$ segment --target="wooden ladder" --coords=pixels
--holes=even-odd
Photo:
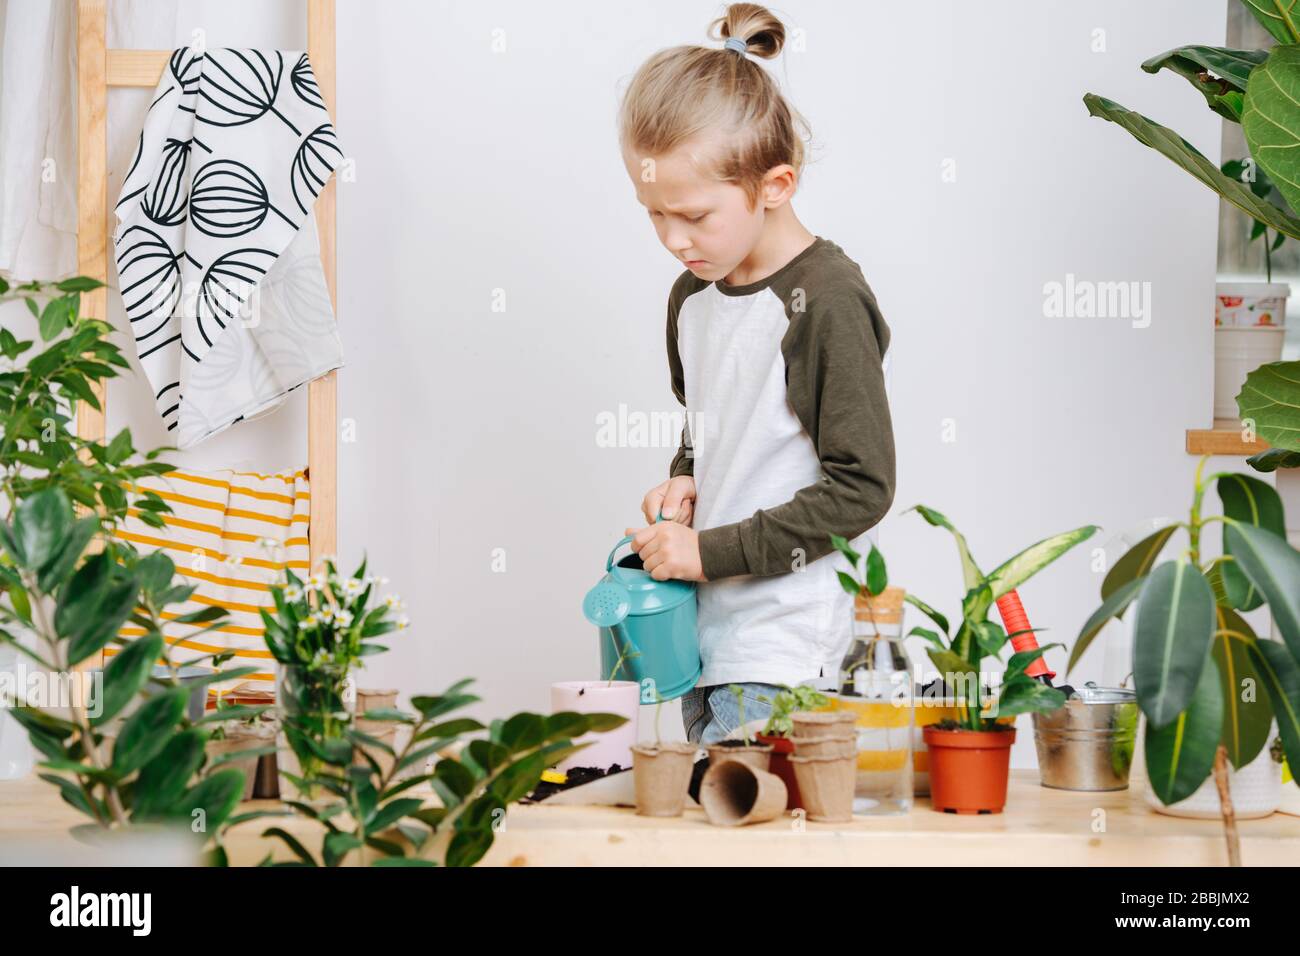
[[[173,52],[106,48],[106,0],[78,0],[78,265],[80,274],[107,282],[108,240],[114,229],[114,211],[107,194],[107,96],[109,87],[155,88]],[[337,373],[333,371],[308,383],[308,473],[311,485],[309,534],[311,567],[337,550]],[[336,80],[334,0],[308,0],[307,51],[320,92],[333,120]],[[317,198],[315,207],[323,269],[331,302],[337,314],[336,267],[336,177],[331,177]],[[95,389],[101,410],[79,401],[76,411],[77,433],[86,440],[104,440],[107,395],[102,387]],[[83,294],[83,313],[107,319],[107,287]]]

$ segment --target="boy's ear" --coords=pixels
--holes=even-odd
[[[788,164],[783,164],[770,169],[765,176],[762,187],[762,194],[766,208],[773,208],[789,200],[793,195],[797,186],[797,175],[793,167]]]

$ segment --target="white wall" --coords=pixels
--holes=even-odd
[[[613,125],[619,90],[640,62],[660,47],[703,39],[716,4],[339,2],[338,132],[357,177],[340,188],[340,314],[348,364],[340,376],[340,414],[357,439],[340,447],[342,552],[354,558],[364,550],[407,599],[414,626],[370,665],[365,683],[425,692],[476,675],[486,715],[547,706],[550,681],[595,676],[595,639],[578,606],[624,527],[638,521],[641,494],[664,476],[672,448],[598,448],[598,413],[674,411],[664,353],[664,306],[678,266],[658,244],[620,164]],[[880,531],[893,579],[951,613],[961,597],[952,541],[902,509],[920,501],[945,511],[966,533],[986,570],[1039,537],[1092,521],[1106,527],[1098,542],[1143,518],[1185,509],[1194,460],[1183,452],[1184,429],[1209,423],[1217,203],[1205,189],[1114,126],[1088,118],[1080,97],[1095,90],[1172,126],[1217,161],[1220,122],[1181,78],[1140,72],[1142,59],[1183,42],[1222,43],[1224,0],[952,3],[919,5],[789,2],[779,11],[807,40],[775,65],[788,94],[813,125],[816,150],[794,206],[809,229],[834,240],[862,265],[894,333],[892,395],[899,459],[897,506]],[[1152,324],[1136,330],[1128,319],[1047,319],[1042,286],[1070,274],[1089,280],[1151,282]],[[1099,581],[1082,549],[1021,590],[1033,623],[1069,644],[1095,603]],[[303,463],[301,397],[266,421],[238,426],[195,453],[200,462],[273,468]],[[210,45],[302,45],[300,2],[283,5],[268,24],[263,4],[198,5]],[[161,442],[145,388],[117,386],[111,417]],[[1015,759],[1033,762],[1027,723]],[[182,6],[176,42],[185,42],[191,25]],[[1077,677],[1101,676],[1098,652]],[[132,137],[144,106],[115,135]],[[492,571],[496,548],[504,549],[506,573]],[[944,160],[955,161],[956,182],[943,182]],[[1105,52],[1092,52],[1097,29],[1105,30]],[[955,424],[956,441],[943,441],[945,419]]]

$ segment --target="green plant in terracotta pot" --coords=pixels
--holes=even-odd
[[[767,770],[782,779],[786,786],[788,795],[787,809],[795,809],[803,805],[793,767],[788,760],[794,752],[792,739],[793,729],[792,713],[817,710],[827,707],[830,701],[827,695],[810,686],[802,685],[794,687],[784,687],[771,699],[763,698],[764,702],[772,704],[769,717],[762,731],[755,736],[758,742],[773,747]]]
[[[1018,553],[986,575],[978,567],[963,535],[941,513],[920,504],[913,509],[932,526],[945,528],[954,536],[960,557],[965,588],[959,622],[951,634],[947,619],[922,601],[912,601],[939,629],[918,627],[909,632],[931,642],[927,652],[958,707],[959,718],[924,727],[923,734],[929,753],[932,807],[937,810],[962,813],[1001,812],[1006,800],[1010,750],[1016,736],[1012,718],[1021,713],[1050,712],[1065,704],[1065,694],[1026,674],[1026,669],[1054,644],[1012,653],[996,690],[986,689],[986,661],[999,659],[1006,644],[1022,632],[1008,633],[988,616],[995,602],[1098,530],[1090,525],[1047,538]]]

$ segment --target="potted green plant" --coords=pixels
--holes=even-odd
[[[335,562],[327,557],[316,571],[303,580],[286,567],[282,579],[271,587],[275,613],[261,610],[267,645],[277,663],[276,700],[287,749],[280,755],[280,776],[292,783],[303,800],[329,799],[316,783],[329,776],[327,754],[353,752],[347,733],[354,721],[344,701],[349,677],[364,657],[385,650],[374,639],[407,627],[401,600],[394,594],[379,600],[374,589],[386,580],[367,573],[365,560],[352,576],[339,575]],[[363,746],[374,746],[371,740],[362,740]]]
[[[763,698],[764,702],[772,704],[769,717],[762,731],[755,736],[758,741],[773,748],[769,761],[769,771],[782,779],[786,786],[788,795],[787,809],[793,809],[803,806],[794,770],[789,761],[794,752],[792,715],[797,712],[811,711],[828,706],[830,702],[825,694],[809,686],[800,685],[795,687],[784,687],[771,699]]]
[[[1264,235],[1268,255],[1282,236],[1300,239],[1300,152],[1300,103],[1291,93],[1300,74],[1300,19],[1290,0],[1242,0],[1243,4],[1277,43],[1268,50],[1239,50],[1199,45],[1186,45],[1152,57],[1141,68],[1152,75],[1166,69],[1185,78],[1205,99],[1208,107],[1225,120],[1241,125],[1251,162],[1219,168],[1173,130],[1093,92],[1083,97],[1089,113],[1123,127],[1139,142],[1159,152],[1255,221],[1253,236]],[[1300,361],[1271,361],[1250,371],[1236,400],[1238,416],[1273,447],[1249,460],[1260,471],[1300,465],[1300,408],[1287,397],[1293,382],[1300,378]],[[1259,332],[1278,340],[1277,332],[1261,325]],[[1279,236],[1269,246],[1267,229]]]
[[[1072,668],[1107,623],[1137,602],[1132,672],[1139,707],[1145,719],[1144,743],[1150,792],[1164,805],[1173,805],[1193,795],[1212,774],[1219,797],[1230,863],[1240,864],[1240,848],[1231,793],[1231,768],[1241,771],[1265,754],[1274,720],[1289,764],[1300,765],[1300,554],[1286,541],[1284,505],[1272,486],[1252,476],[1227,472],[1203,476],[1205,457],[1197,467],[1188,519],[1160,529],[1138,543],[1113,566],[1101,584],[1102,603],[1084,625],[1072,651],[1069,664]],[[1240,614],[1266,605],[1284,641],[1259,639]],[[1207,559],[1201,551],[1206,526],[1221,524],[1222,556]],[[1187,548],[1173,560],[1158,560],[1171,538],[1182,531],[1186,533]],[[1223,508],[1222,515],[1203,516],[1204,495],[1214,485]]]
[[[947,529],[957,542],[965,590],[959,623],[951,634],[947,619],[920,600],[913,601],[939,630],[918,627],[911,632],[931,642],[927,653],[959,707],[959,718],[924,727],[923,736],[928,749],[932,806],[935,810],[961,813],[1000,812],[1005,804],[1011,746],[1015,738],[1015,727],[1006,722],[1020,713],[1051,712],[1065,703],[1064,693],[1026,675],[1025,670],[1054,644],[1018,652],[1009,657],[997,691],[986,690],[985,661],[998,660],[1005,645],[1020,632],[1009,634],[988,616],[999,597],[1011,592],[1098,529],[1086,526],[1047,538],[1018,553],[985,575],[975,562],[964,536],[940,513],[921,504],[912,508],[930,525]]]
[[[744,688],[737,684],[731,684],[728,689],[736,700],[737,706],[739,727],[742,736],[738,739],[726,739],[710,745],[706,748],[711,766],[729,759],[740,760],[760,770],[768,771],[774,745],[751,738],[745,718],[744,701]]]
[[[171,824],[210,848],[212,862],[223,862],[222,835],[246,786],[243,774],[228,766],[204,764],[210,717],[190,715],[187,704],[195,688],[245,675],[256,668],[215,669],[196,683],[183,684],[163,636],[163,620],[192,626],[196,636],[223,623],[226,613],[218,607],[183,613],[167,610],[189,599],[195,588],[176,582],[174,563],[161,552],[143,556],[113,532],[130,510],[153,527],[170,508],[156,493],[139,491],[138,480],[173,470],[155,451],[138,456],[128,429],[105,442],[80,437],[71,426],[77,400],[98,409],[97,394],[129,364],[112,340],[109,324],[80,315],[80,294],[103,284],[81,277],[54,283],[0,281],[0,302],[22,298],[38,321],[40,342],[19,339],[9,328],[0,328],[0,487],[6,516],[0,523],[0,640],[36,663],[75,695],[68,706],[38,706],[22,697],[4,702],[43,759],[39,774],[98,829],[127,831],[142,823]],[[117,652],[100,672],[86,666],[111,645]],[[128,621],[145,633],[129,641],[118,634]],[[77,678],[92,677],[87,694]]]

